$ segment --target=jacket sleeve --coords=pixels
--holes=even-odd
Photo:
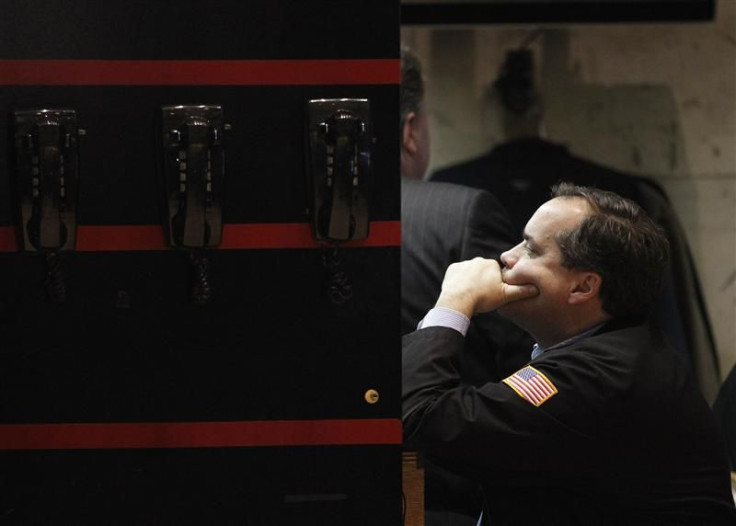
[[[600,445],[584,426],[586,415],[575,415],[575,393],[568,393],[536,407],[503,382],[489,382],[480,387],[461,385],[455,362],[463,347],[463,336],[454,330],[440,327],[430,327],[405,335],[403,343],[403,418],[405,447],[423,453],[463,474],[487,478],[491,474],[507,481],[515,477],[535,476],[549,480],[573,475],[579,477],[601,468],[601,456],[594,449]]]

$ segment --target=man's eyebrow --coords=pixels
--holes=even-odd
[[[533,236],[529,235],[528,233],[524,232],[522,235],[524,241],[531,244],[535,244],[535,240],[534,240]]]

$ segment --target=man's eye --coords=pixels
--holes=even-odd
[[[535,253],[534,249],[528,245],[525,244],[523,247],[524,250],[527,255],[534,255]]]

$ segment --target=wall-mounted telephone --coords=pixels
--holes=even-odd
[[[69,109],[32,109],[14,112],[14,134],[16,185],[19,208],[18,240],[21,250],[45,254],[47,262],[47,292],[55,302],[63,302],[67,296],[58,251],[74,250],[76,238],[76,213],[78,189],[78,137],[84,130],[78,128],[76,111]]]
[[[222,232],[222,195],[224,179],[224,133],[226,128],[221,105],[180,105],[162,107],[162,137],[164,164],[163,171],[167,216],[166,229],[169,242],[172,246],[186,248],[214,247],[220,244]]]
[[[369,231],[369,204],[371,184],[371,158],[372,132],[368,99],[317,99],[308,101],[308,136],[309,158],[308,168],[309,210],[315,238],[320,241],[340,242],[367,238]]]
[[[162,107],[160,137],[162,148],[162,174],[165,218],[164,223],[167,240],[171,246],[189,250],[194,272],[193,299],[198,303],[207,303],[210,298],[210,287],[208,275],[208,261],[202,249],[217,247],[222,241],[222,199],[224,187],[225,165],[224,133],[231,127],[224,122],[223,109],[218,105],[173,105]]]
[[[323,266],[327,273],[327,295],[334,304],[342,304],[352,297],[352,288],[342,265],[343,257],[337,246],[342,242],[367,238],[369,231],[369,205],[372,181],[371,165],[372,129],[368,99],[315,99],[307,102],[307,144],[308,154],[307,171],[308,203],[307,207],[315,239],[327,244],[322,255]]]
[[[78,169],[78,129],[76,111],[68,109],[39,109],[14,112],[14,135],[16,154],[16,182],[20,206],[21,248],[28,251],[53,251],[74,249],[76,234],[76,212]]]

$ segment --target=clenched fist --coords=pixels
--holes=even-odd
[[[445,274],[440,295],[435,306],[448,308],[461,312],[469,318],[476,314],[492,311],[505,304],[538,295],[538,289],[532,285],[511,285],[503,282],[501,269],[497,261],[478,257],[469,260],[451,264]]]

